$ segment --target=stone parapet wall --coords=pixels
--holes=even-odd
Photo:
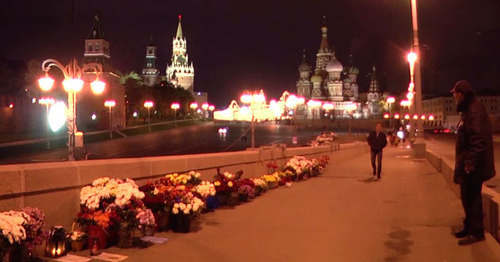
[[[500,211],[500,194],[492,189],[487,187],[483,185],[482,192],[482,197],[484,217],[484,224],[485,230],[489,232],[499,243],[500,241],[500,219],[499,215]],[[433,151],[427,150],[427,160],[442,174],[445,179],[450,185],[455,193],[460,199],[460,189],[459,185],[453,183],[454,163],[448,160],[441,157]]]
[[[200,172],[203,180],[211,180],[219,167],[222,171],[235,172],[239,170],[244,170],[244,177],[259,177],[267,172],[266,164],[271,161],[275,161],[280,166],[285,164],[287,160],[296,155],[300,155],[310,158],[328,154],[333,162],[368,151],[366,144],[352,144],[330,146],[287,148],[283,145],[268,146],[250,150],[235,152],[188,155],[101,160],[64,162],[11,165],[0,166],[0,180],[3,184],[0,188],[0,212],[12,209],[17,210],[29,206],[41,208],[46,214],[46,221],[48,225],[62,225],[69,229],[79,209],[79,193],[82,187],[90,184],[95,179],[100,177],[123,178],[132,178],[141,186],[149,180],[154,180],[169,173],[196,170]]]

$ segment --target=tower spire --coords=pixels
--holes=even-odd
[[[179,13],[179,20],[176,36],[176,38],[182,38],[183,36],[182,32],[181,19],[182,17]]]
[[[322,39],[320,47],[320,50],[329,50],[329,45],[327,37],[327,33],[328,29],[326,25],[326,16],[323,16],[323,23],[321,28],[322,34]]]

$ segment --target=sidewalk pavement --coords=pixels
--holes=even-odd
[[[154,235],[170,239],[165,243],[144,248],[122,249],[114,247],[104,251],[130,256],[126,261],[313,261],[480,261],[500,261],[500,246],[490,235],[486,234],[486,241],[466,246],[459,246],[452,233],[460,228],[463,215],[461,203],[441,175],[426,161],[416,162],[411,159],[409,149],[395,148],[386,148],[384,152],[382,177],[380,181],[372,179],[368,152],[341,162],[332,159],[322,176],[294,184],[289,188],[279,188],[268,192],[249,203],[226,209],[220,209],[212,213],[202,214],[192,232],[187,234],[159,233]],[[76,254],[88,256],[88,250]]]

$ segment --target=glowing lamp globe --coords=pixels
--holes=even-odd
[[[171,109],[172,109],[176,110],[180,108],[180,104],[178,103],[172,103],[171,105]]]
[[[408,52],[407,59],[410,64],[414,64],[417,59],[417,57],[416,53],[412,52],[410,52],[409,54]]]
[[[70,78],[64,80],[63,83],[64,90],[67,92],[79,92],[83,87],[84,81],[78,78]]]
[[[209,108],[209,104],[207,103],[203,103],[202,105],[202,109],[205,110],[207,110]]]
[[[104,104],[106,107],[114,107],[116,104],[117,103],[113,100],[106,100]]]
[[[52,88],[54,83],[54,79],[51,78],[47,76],[48,77],[45,77],[38,79],[38,81],[40,88],[44,91],[48,91]]]
[[[48,118],[49,120],[49,125],[52,131],[55,132],[61,128],[65,123],[67,118],[66,109],[67,111],[66,105],[62,102],[56,102],[50,109]]]
[[[91,89],[94,94],[102,94],[104,91],[105,87],[105,83],[99,80],[96,80],[91,83]]]

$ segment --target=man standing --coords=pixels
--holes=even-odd
[[[382,152],[383,148],[387,145],[387,141],[386,136],[384,132],[382,132],[382,127],[381,123],[376,123],[376,131],[371,131],[367,139],[369,145],[371,150],[371,163],[373,171],[373,176],[377,176],[379,180],[381,177],[382,161]]]
[[[464,238],[458,241],[458,245],[465,245],[470,244],[484,240],[483,213],[481,191],[483,182],[495,176],[494,157],[493,153],[492,130],[489,117],[484,107],[476,98],[472,86],[468,81],[460,80],[455,85],[452,91],[457,108],[457,110],[461,115],[461,119],[457,127],[456,150],[456,158],[454,174],[454,182],[460,185],[461,199],[465,214],[464,225],[464,229],[454,234],[458,238]]]

